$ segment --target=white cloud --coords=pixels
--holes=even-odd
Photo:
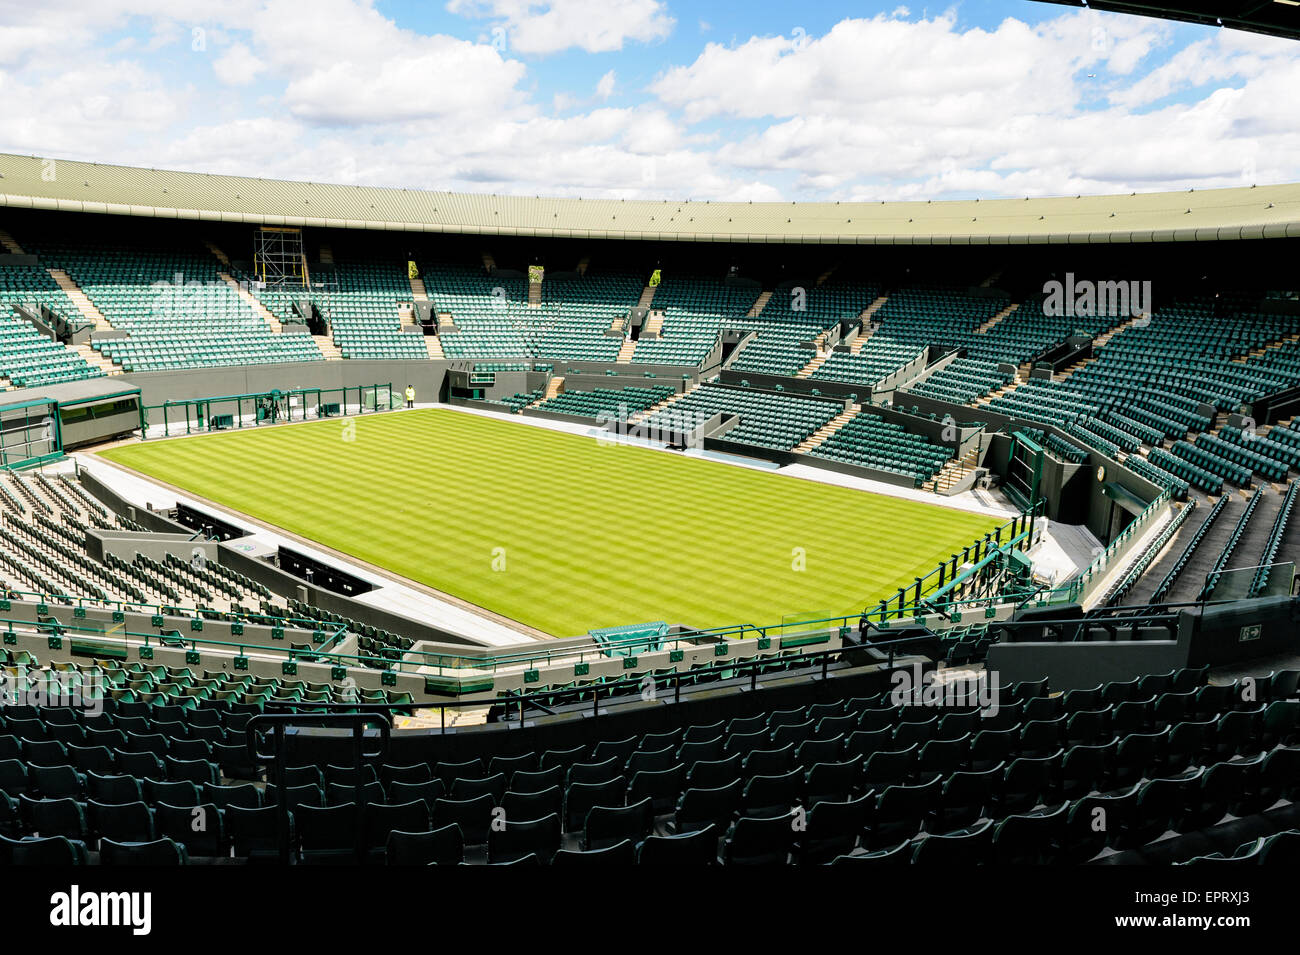
[[[613,94],[615,86],[616,75],[614,70],[610,70],[601,77],[596,86],[596,94],[599,99],[606,100]]]
[[[246,85],[254,81],[260,73],[266,69],[265,65],[244,43],[235,43],[221,56],[213,62],[213,68],[219,80],[224,84],[232,86]]]
[[[590,53],[620,51],[628,41],[647,43],[663,39],[669,35],[675,22],[661,0],[480,0],[448,0],[448,11],[470,17],[492,19],[504,26],[509,49],[526,54],[549,54],[572,48],[578,48]]]
[[[486,43],[404,29],[367,0],[320,0],[308,18],[292,0],[245,0],[215,9],[192,0],[106,0],[76,19],[71,0],[21,7],[0,4],[0,151],[283,178],[520,194],[773,200],[814,198],[861,199],[1097,193],[1300,179],[1300,131],[1295,123],[1294,90],[1300,87],[1300,46],[1229,31],[1205,31],[1204,39],[1177,49],[1170,26],[1154,20],[1070,11],[1034,27],[1011,18],[983,29],[963,29],[951,14],[912,22],[906,13],[842,21],[824,34],[739,38],[731,47],[710,43],[685,63],[670,63],[645,91],[629,87],[635,64],[551,89],[525,54],[653,42],[672,28],[663,3],[641,0],[595,5],[498,0],[452,0],[451,7],[484,20]],[[508,44],[493,46],[491,29],[508,24]],[[191,51],[191,29],[204,30],[204,50]],[[227,87],[212,97],[213,78]]]

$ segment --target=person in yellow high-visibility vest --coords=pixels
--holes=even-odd
[[[405,393],[406,405],[408,409],[413,408],[415,396],[415,388],[409,384],[406,386]]]

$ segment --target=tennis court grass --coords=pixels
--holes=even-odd
[[[791,614],[857,614],[1001,523],[989,517],[636,447],[604,445],[593,439],[439,408],[149,442],[106,450],[102,457],[549,633],[567,637],[598,627],[662,620],[702,627],[739,623],[772,624]]]

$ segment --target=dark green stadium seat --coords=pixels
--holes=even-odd
[[[554,813],[539,819],[529,820],[513,820],[507,817],[500,826],[493,826],[488,836],[488,863],[495,864],[514,862],[528,855],[536,855],[538,859],[550,859],[561,846],[561,823],[559,815]]]
[[[831,865],[892,866],[899,865],[908,865],[911,861],[912,854],[914,850],[911,841],[905,841],[893,847],[870,851],[860,851],[849,854],[838,856],[831,861]]]
[[[464,861],[464,843],[459,827],[453,824],[435,830],[416,832],[393,831],[389,835],[386,845],[386,859],[388,865],[455,865]]]
[[[100,841],[100,863],[107,866],[159,866],[186,865],[190,862],[186,847],[168,838],[147,841],[124,842],[106,838]]]
[[[563,790],[557,785],[535,793],[518,793],[511,791],[506,792],[499,804],[506,818],[525,819],[537,819],[553,813],[560,814],[563,808]]]
[[[654,811],[652,800],[648,797],[635,803],[620,807],[593,807],[587,815],[581,844],[583,849],[589,851],[604,849],[624,841],[638,843],[653,833]]]
[[[481,845],[486,843],[493,817],[494,801],[490,794],[484,794],[476,798],[464,801],[441,798],[435,800],[432,809],[431,828],[436,830],[451,824],[457,825],[467,845]]]
[[[636,845],[629,838],[601,848],[589,850],[580,850],[561,849],[555,853],[551,860],[551,865],[563,867],[612,866],[628,866],[636,863]]]
[[[992,852],[993,821],[987,820],[977,826],[941,834],[929,835],[917,841],[912,856],[912,864],[946,865],[956,868],[989,863]]]
[[[30,833],[41,836],[60,836],[84,843],[88,841],[90,831],[84,804],[70,798],[53,800],[35,799],[23,794],[20,798],[20,812]]]
[[[866,825],[874,804],[874,795],[867,794],[852,800],[818,802],[808,810],[802,831],[796,830],[795,858],[802,864],[822,864],[853,851]]]
[[[637,864],[642,865],[663,865],[670,866],[693,865],[717,865],[717,825],[710,824],[699,829],[666,836],[652,835],[637,846]]]
[[[429,832],[431,817],[429,807],[420,799],[400,804],[389,804],[379,803],[367,805],[365,814],[366,844],[371,849],[383,849],[388,843],[390,834],[394,832]]]
[[[159,836],[183,846],[189,856],[218,857],[227,856],[229,849],[222,812],[219,807],[211,802],[194,806],[171,806],[161,802],[153,807],[155,828]]]
[[[0,865],[29,866],[65,866],[89,864],[89,856],[85,842],[58,836],[18,839],[11,839],[0,834]]]

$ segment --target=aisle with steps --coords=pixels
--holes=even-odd
[[[874,333],[870,326],[873,315],[881,309],[888,299],[887,294],[882,294],[860,314],[861,328],[850,344],[850,350],[852,354],[860,354],[866,343]]]
[[[442,360],[446,357],[441,344],[440,337],[436,335],[426,335],[425,340],[426,348],[429,358],[438,360]]]
[[[629,417],[629,423],[635,423],[646,419],[662,411],[693,392],[700,387],[699,383],[694,383],[682,392],[673,395],[643,411],[635,413]]]
[[[990,318],[976,329],[975,334],[985,334],[1000,323],[1006,318],[1019,309],[1019,303],[1011,303]]]
[[[1146,314],[1128,318],[1097,336],[1093,341],[1093,347],[1092,356],[1083,359],[1052,375],[1052,381],[1064,381],[1072,375],[1097,360],[1097,353],[1116,335],[1140,322],[1150,321]]]
[[[1246,364],[1251,360],[1265,355],[1270,351],[1277,350],[1300,340],[1300,333],[1295,333],[1272,341],[1264,345],[1233,357],[1232,362],[1240,364]]]
[[[660,335],[664,322],[664,315],[662,311],[654,311],[649,314],[642,330],[642,338],[656,338]]]
[[[219,277],[234,289],[242,300],[248,305],[266,322],[274,333],[283,333],[283,327],[279,319],[256,298],[247,287],[240,284],[233,276],[226,272],[218,271]]]
[[[116,364],[91,347],[89,343],[82,343],[71,347],[92,367],[100,369],[107,376],[119,375],[123,373],[121,366]]]
[[[939,493],[943,493],[962,481],[978,466],[978,446],[960,460],[954,459],[947,462],[936,476],[922,485],[922,489]]]
[[[1204,522],[1213,506],[1213,500],[1200,499],[1196,508],[1186,519],[1160,553],[1148,567],[1147,571],[1139,578],[1125,599],[1125,603],[1140,605],[1148,603],[1156,588],[1164,579],[1190,541]]]
[[[628,363],[632,361],[636,349],[637,341],[629,338],[624,340],[616,357],[616,363]]]
[[[24,255],[25,253],[21,246],[17,243],[7,231],[0,229],[0,246],[4,249],[7,254],[20,255]]]
[[[93,324],[96,331],[111,329],[111,325],[106,318],[90,300],[71,277],[64,271],[60,269],[47,269],[48,274],[64,292],[82,317]]]
[[[643,289],[637,303],[638,307],[647,308],[651,306],[657,290],[657,286],[651,286],[647,285]]]
[[[747,313],[745,317],[752,318],[759,317],[768,302],[771,298],[773,293],[769,290],[761,293],[753,305]]]
[[[1212,526],[1183,570],[1165,600],[1171,603],[1196,601],[1208,574],[1212,570],[1247,505],[1240,493],[1233,493],[1223,512]],[[1193,537],[1183,529],[1177,536],[1184,539],[1178,550],[1179,555]],[[1207,516],[1214,503],[1210,501],[1203,505]],[[1163,579],[1163,574],[1150,585],[1153,590]]]
[[[340,351],[329,336],[322,336],[312,335],[312,339],[320,350],[326,360],[341,360],[342,356]]]
[[[842,412],[811,435],[793,449],[795,453],[800,454],[809,452],[822,444],[843,427],[861,411],[861,405],[852,404]]]
[[[229,270],[232,266],[231,261],[224,251],[211,240],[204,240],[204,245],[213,255],[219,262],[224,269]]]
[[[423,278],[418,276],[408,278],[412,293],[412,298],[414,302],[425,302],[429,301],[426,287]]]
[[[809,363],[796,373],[796,378],[805,379],[810,378],[829,358],[833,352],[828,350],[824,352],[818,351],[813,359]]]

